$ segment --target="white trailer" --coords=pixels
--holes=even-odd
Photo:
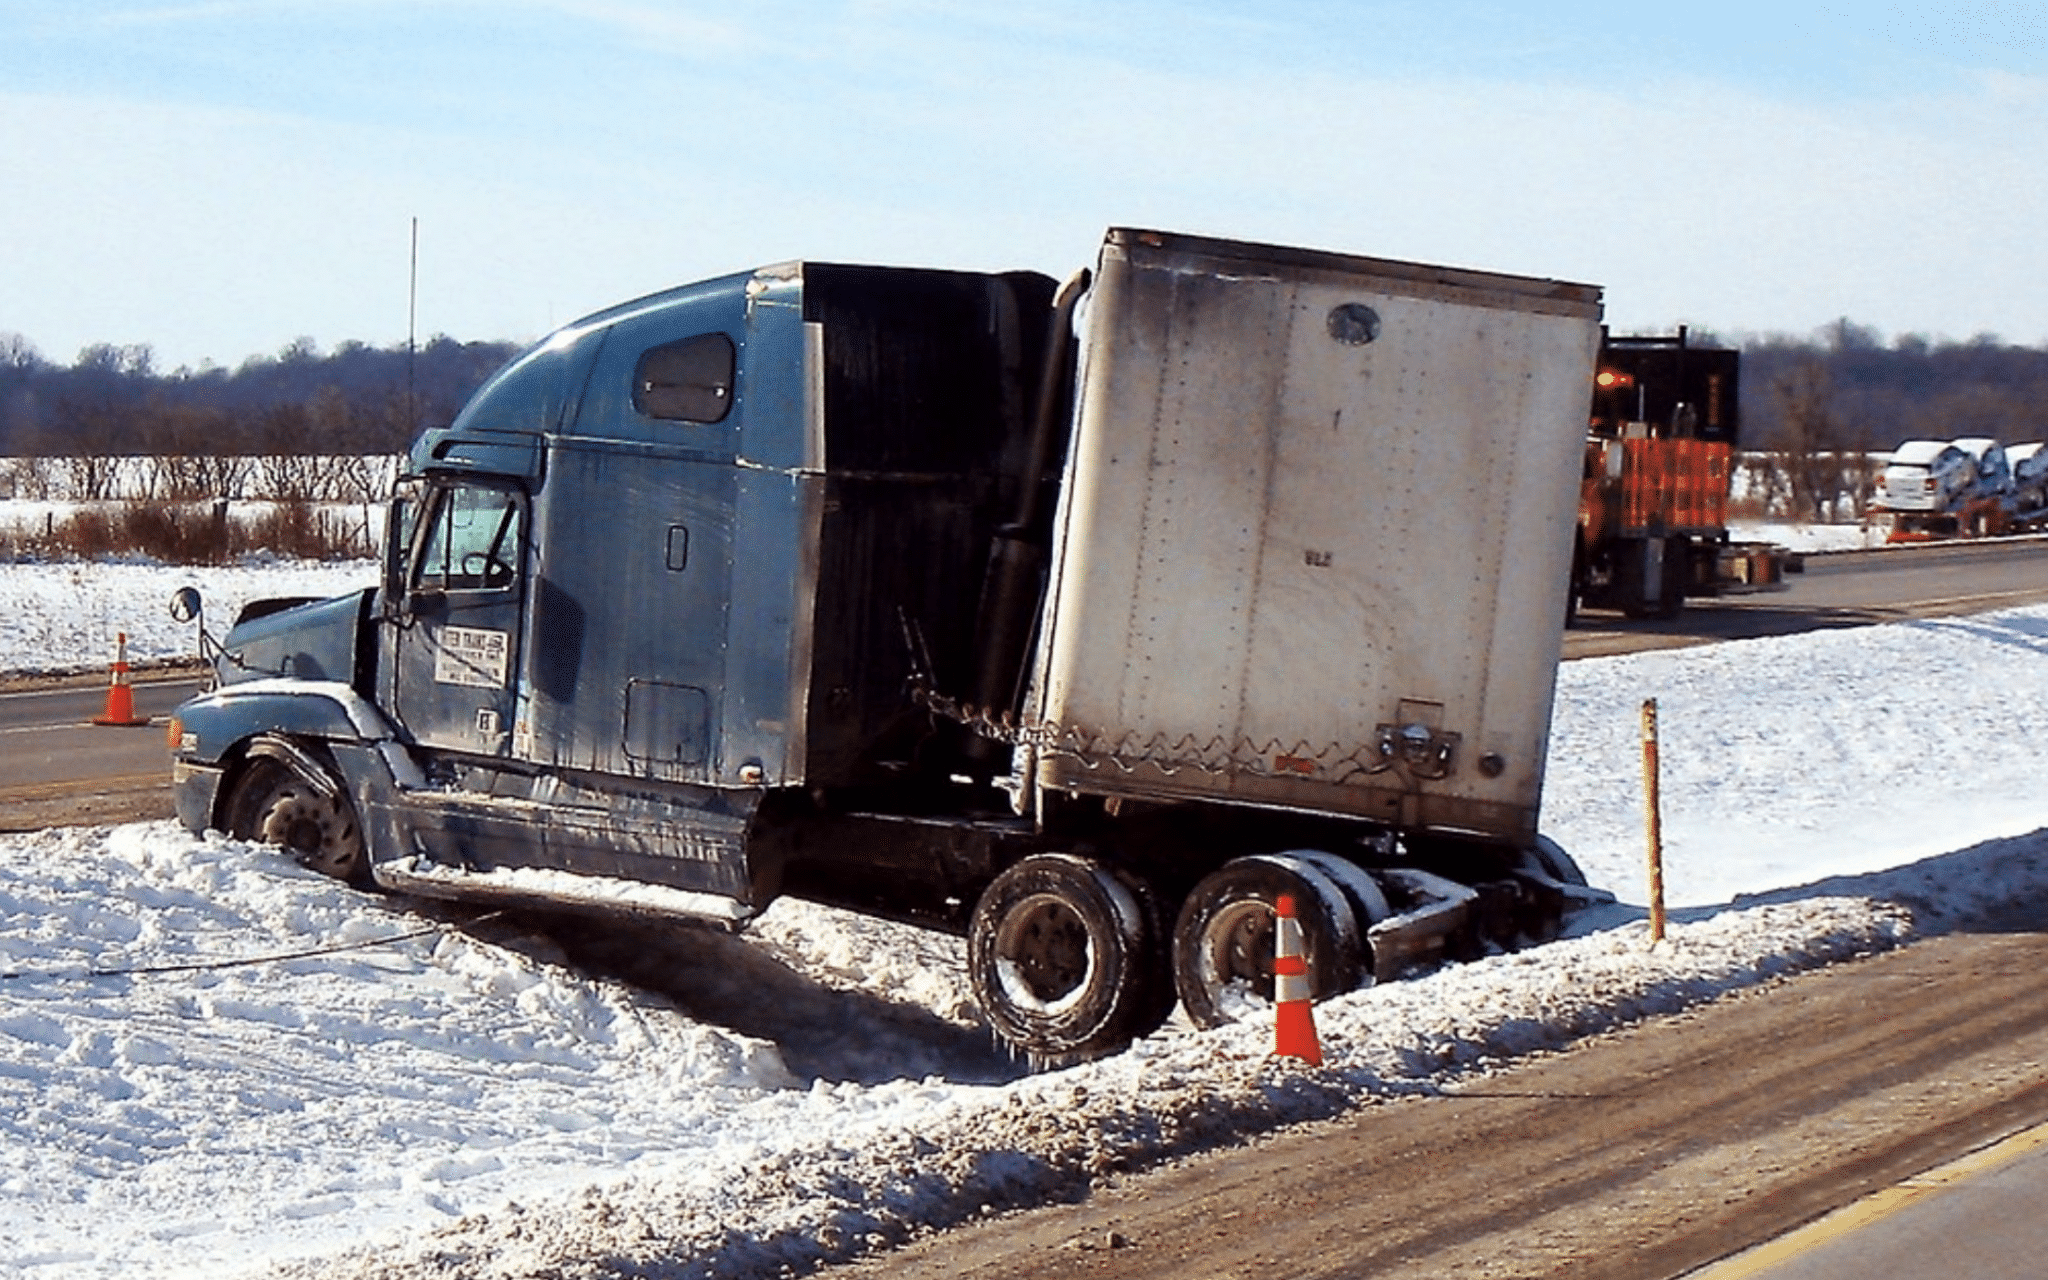
[[[1369,818],[1410,830],[1526,844],[1534,839],[1576,512],[1584,395],[1599,338],[1597,294],[1582,286],[1234,244],[1127,236],[1106,245],[1089,324],[1079,415],[1029,711],[1058,745],[1027,756],[1019,780],[1031,788],[1140,799],[1211,798]]]

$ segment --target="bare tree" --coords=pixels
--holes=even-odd
[[[1771,389],[1780,421],[1785,488],[1794,516],[1820,522],[1830,519],[1842,498],[1857,494],[1860,468],[1854,465],[1855,454],[1847,447],[1847,431],[1835,408],[1835,393],[1829,367],[1816,357],[1792,365],[1775,377]]]
[[[42,358],[33,343],[19,333],[7,332],[0,334],[0,370],[28,371],[39,368],[43,363]]]

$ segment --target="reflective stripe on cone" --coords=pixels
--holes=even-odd
[[[1312,990],[1302,934],[1292,895],[1281,894],[1276,901],[1274,976],[1276,1023],[1275,1055],[1295,1058],[1311,1065],[1321,1065],[1322,1057],[1313,1018],[1311,996]]]
[[[132,688],[126,653],[126,635],[118,632],[116,659],[112,667],[104,715],[92,719],[94,725],[125,727],[139,727],[149,724],[147,717],[138,717],[134,709]]]

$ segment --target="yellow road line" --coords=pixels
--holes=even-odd
[[[1744,1280],[1899,1212],[1971,1178],[2001,1166],[2048,1145],[2048,1124],[2022,1131],[1944,1165],[1877,1192],[1777,1238],[1687,1274],[1683,1280]]]

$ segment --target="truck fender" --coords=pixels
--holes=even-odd
[[[331,770],[316,759],[302,746],[291,740],[266,734],[254,740],[243,754],[244,759],[266,758],[278,761],[323,798],[332,800],[343,794],[341,783]]]
[[[381,712],[346,684],[296,681],[260,681],[222,687],[187,702],[177,712],[181,733],[180,754],[200,764],[219,765],[249,742],[261,736],[290,739],[371,742],[391,740],[396,733]]]

